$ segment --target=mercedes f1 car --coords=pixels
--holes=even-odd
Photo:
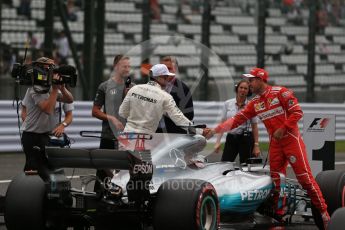
[[[134,149],[126,150],[47,148],[46,153],[50,168],[44,177],[31,172],[18,175],[11,183],[6,193],[5,210],[5,222],[8,230],[37,229],[66,229],[70,227],[77,229],[87,229],[92,226],[98,229],[152,229],[209,230],[218,229],[221,217],[234,215],[247,215],[256,212],[269,216],[273,215],[272,202],[272,181],[268,170],[259,159],[249,159],[246,166],[236,167],[233,162],[225,162],[207,163],[204,156],[199,154],[205,147],[206,141],[203,136],[194,134],[180,135],[162,135],[159,139],[158,135],[141,135],[137,134]],[[312,205],[306,193],[297,182],[281,175],[281,199],[285,199],[287,221],[294,215],[313,216],[318,228],[323,229],[321,216]],[[339,207],[344,206],[345,194],[345,171],[325,171],[317,176],[317,180],[328,204],[330,215]],[[66,178],[62,168],[118,169],[113,177],[100,181],[103,189],[97,192],[85,190],[85,185],[94,180],[99,180],[93,176],[82,177],[82,189],[71,188],[71,180]],[[154,146],[149,150],[144,147],[145,139],[148,145]],[[310,206],[313,213],[308,212]]]

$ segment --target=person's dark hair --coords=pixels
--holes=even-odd
[[[156,80],[153,76],[152,71],[151,69],[148,74],[149,78],[151,81],[155,81]]]
[[[120,55],[116,55],[114,58],[113,62],[113,66],[116,66],[120,60],[125,59],[129,59],[129,57],[122,54],[118,54]]]
[[[177,58],[169,55],[165,56],[164,56],[160,58],[160,63],[165,62],[174,62],[176,66],[177,69],[178,67],[178,63]]]
[[[236,94],[238,91],[239,86],[243,83],[244,83],[244,82],[248,84],[249,87],[249,81],[245,79],[240,80],[237,84],[236,84],[234,89]],[[247,97],[253,96],[252,95],[252,91],[251,93],[250,87],[247,95]]]

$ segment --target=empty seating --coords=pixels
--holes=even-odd
[[[185,34],[200,34],[201,32],[201,26],[199,25],[193,25],[183,24],[179,24],[178,27],[177,32]],[[211,33],[220,34],[218,33],[223,33],[223,27],[219,25],[212,25],[210,29]]]
[[[341,27],[333,27],[329,26],[325,28],[325,34],[338,35],[344,35],[345,33],[345,29]]]
[[[343,36],[333,36],[333,41],[336,43],[345,44],[345,37],[343,33]]]
[[[172,14],[176,14],[178,9],[177,5],[172,5],[174,6],[170,5],[163,5],[163,10],[165,13]]]
[[[214,78],[226,78],[231,79],[233,76],[234,70],[232,67],[220,66],[218,67],[210,67],[209,70],[209,77]],[[203,73],[201,69],[199,68],[188,68],[187,73],[187,75],[189,78],[193,78],[198,79],[202,77]]]
[[[197,52],[195,47],[190,45],[182,45],[178,46],[166,45],[158,45],[154,51],[155,54],[160,55],[177,55],[181,54],[186,55],[192,55],[197,53],[195,52]]]
[[[228,63],[224,62],[220,57],[215,54],[214,55],[210,55],[209,58],[209,64],[212,66],[227,66]]]
[[[210,40],[211,44],[236,44],[240,43],[239,39],[237,35],[211,35]],[[201,42],[201,36],[199,35],[195,35],[194,38],[195,41],[200,42]]]
[[[31,15],[33,19],[42,20],[44,20],[45,16],[45,14],[44,9],[32,9],[31,11]]]
[[[241,25],[254,25],[254,18],[249,16],[223,16],[221,15],[216,17],[216,22],[220,24]]]
[[[270,17],[266,19],[266,24],[269,25],[284,26],[286,25],[286,18],[280,18],[276,17],[272,18],[274,17]]]
[[[109,22],[118,22],[133,23],[137,23],[141,24],[142,22],[142,14],[138,13],[117,13],[110,12],[106,13],[106,20]]]
[[[281,27],[281,32],[282,34],[293,35],[303,35],[308,34],[308,29],[306,27],[302,26],[285,26]]]
[[[317,46],[316,47],[316,52],[319,53],[325,54],[334,53],[334,54],[341,53],[341,46],[336,44],[335,45],[327,44],[321,44]]]
[[[302,75],[295,76],[295,75],[278,76],[274,76],[274,75],[270,77],[270,81],[273,81],[274,83],[274,85],[279,85],[289,87],[303,87],[307,84],[306,83]]]
[[[308,58],[307,60],[307,55],[305,54],[299,55],[295,55],[291,54],[293,55],[281,55],[281,62],[287,64],[307,64]]]
[[[344,86],[345,84],[345,77],[341,74],[332,74],[328,75],[322,75],[318,76],[318,74],[315,78],[315,83],[318,84],[326,86],[327,85],[333,85]]]
[[[33,31],[37,30],[36,21],[32,20],[16,19],[18,20],[1,20],[2,26],[2,30],[5,31]]]
[[[141,33],[142,27],[140,24],[134,23],[128,24],[130,23],[125,24],[121,24],[123,23],[117,25],[117,29],[119,32],[134,33]]]
[[[221,45],[217,46],[215,44],[212,48],[216,53],[221,54],[227,54],[231,55],[238,54],[250,54],[254,55],[256,54],[256,50],[254,45],[253,45],[247,44],[249,45],[229,45],[225,46]]]
[[[72,37],[74,41],[75,42],[81,44],[83,43],[84,39],[84,34],[82,33],[74,33],[73,32]]]
[[[122,33],[118,34],[112,33],[106,33],[105,36],[105,43],[109,44],[112,43],[123,43],[125,42],[124,35]]]
[[[9,19],[15,18],[17,17],[17,13],[16,9],[12,8],[3,8],[1,14],[2,12],[2,18]]]
[[[123,54],[130,53],[141,53],[140,46],[128,45],[106,45],[105,50],[104,48],[105,55],[111,55],[113,58],[114,54],[123,53]]]
[[[199,15],[195,14],[191,14],[189,15],[185,15],[186,19],[191,23],[195,24],[199,24],[200,25],[202,21],[202,17],[199,13]]]
[[[303,17],[304,18],[309,18],[309,10],[307,9],[302,9],[300,10]]]
[[[167,34],[168,32],[168,25],[166,24],[152,24],[151,27],[151,31],[152,33],[156,33]]]
[[[267,10],[268,12],[268,13],[269,18],[276,17],[273,19],[286,19],[284,18],[279,18],[282,16],[281,11],[280,9],[272,8],[271,8]]]
[[[170,40],[177,37],[178,37],[173,34],[169,35],[166,35],[169,33],[160,32],[152,31],[152,33],[150,39],[151,44],[156,44],[154,45],[161,44],[166,44],[171,43],[169,44],[173,44],[175,43]],[[140,34],[134,34],[134,41],[135,43],[139,43],[142,42],[142,35]],[[182,39],[186,39],[188,38],[184,38]],[[159,31],[158,29],[157,31]]]
[[[161,17],[162,24],[163,23],[168,23],[175,24],[177,23],[177,19],[175,15],[166,14],[162,14]]]
[[[45,1],[39,0],[32,0],[31,3],[31,8],[36,9],[34,8],[43,9],[45,8]]]
[[[200,66],[200,57],[198,56],[177,56],[176,58],[178,61],[180,67],[191,67],[191,66],[195,67]]]
[[[293,44],[293,48],[292,52],[295,54],[304,53],[305,51],[302,45],[299,45],[295,44],[294,46]]]
[[[110,2],[106,1],[106,7],[107,11],[125,12],[134,12],[136,11],[135,4],[132,2]]]
[[[212,10],[214,11],[212,11],[214,15],[243,15],[242,9],[239,7],[229,7],[217,6]]]
[[[6,42],[10,41],[14,43],[20,43],[24,44],[25,43],[27,39],[27,35],[25,33],[17,32],[4,32],[2,35],[1,39],[3,40],[1,41],[6,43]]]
[[[238,34],[248,35],[257,34],[258,30],[257,26],[233,26],[232,28],[232,32]],[[271,27],[267,26],[265,29],[265,33],[268,34],[274,33]]]
[[[330,43],[328,39],[323,35],[317,35],[315,39],[316,43],[321,44],[319,43],[323,44],[327,44]],[[296,37],[296,41],[303,44],[307,44],[308,42],[308,35],[297,35]],[[306,28],[305,28],[306,30],[308,29]]]
[[[167,4],[172,5],[176,5],[177,1],[176,3],[176,0],[160,0],[160,2],[159,0],[160,4]]]
[[[209,76],[215,78],[232,78],[232,76],[234,72],[232,68],[227,67],[223,66],[224,67],[211,67],[209,71]]]
[[[315,73],[318,74],[328,74],[326,73],[332,74],[336,73],[335,66],[331,64],[327,64],[325,65],[316,65],[315,69]],[[301,74],[307,74],[307,66],[305,65],[298,65],[297,68],[297,72]]]
[[[277,75],[281,74],[283,75],[288,74],[288,67],[285,65],[269,65],[271,66],[266,66],[266,70],[272,75],[277,74]]]
[[[197,25],[178,25],[178,27],[177,31],[181,33],[188,34],[200,34],[201,32],[201,27]]]
[[[252,55],[248,56],[249,55],[243,56],[244,55],[239,56],[237,55],[235,56],[228,56],[228,61],[229,65],[248,65],[255,66],[256,64],[257,59],[256,56]]]
[[[284,35],[269,35],[265,37],[266,41],[265,40],[266,44],[286,44],[288,41],[286,36]],[[250,42],[256,44],[258,39],[256,35],[252,36],[249,36],[248,38],[248,42]]]
[[[75,32],[83,32],[84,28],[84,24],[82,22],[76,21],[78,22],[73,22],[69,21],[68,23],[70,31]],[[55,21],[54,24],[54,28],[58,31],[60,31],[64,29],[61,21]]]
[[[341,55],[328,55],[328,60],[329,62],[338,63],[344,63],[345,57],[345,55],[343,54],[339,54]],[[345,69],[344,70],[345,72]]]

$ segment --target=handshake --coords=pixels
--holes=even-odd
[[[215,133],[215,130],[210,128],[204,128],[202,134],[206,139],[209,139],[213,137]]]
[[[213,137],[216,132],[215,129],[207,128],[206,125],[190,125],[186,126],[179,126],[186,129],[188,134],[198,134],[203,136],[207,139],[209,139]]]

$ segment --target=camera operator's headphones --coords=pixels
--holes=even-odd
[[[236,94],[237,94],[239,86],[244,82],[248,84],[248,88],[249,86],[249,84],[248,80],[247,80],[244,79],[240,81],[235,85],[234,90]],[[248,97],[252,96],[252,92],[251,92],[250,88],[247,89],[249,89],[247,96]]]
[[[40,57],[42,58],[39,58],[35,61],[32,62],[32,65],[34,69],[36,68],[39,72],[43,73],[44,72],[48,72],[52,71],[55,67],[55,64],[53,60],[45,57]],[[48,67],[44,67],[47,65],[48,65]]]
[[[40,57],[42,58],[39,58],[35,61],[32,62],[32,65],[35,69],[35,67],[42,71],[45,70],[45,72],[49,72],[53,70],[55,68],[55,64],[53,60],[45,57]],[[48,65],[48,67],[46,67],[44,66]]]
[[[46,57],[43,57],[39,58],[35,61],[32,62],[33,65],[37,64],[48,65],[53,65],[55,66],[54,60],[51,59]]]
[[[34,90],[38,93],[45,93],[49,92],[49,89],[52,83],[53,76],[55,67],[55,64],[53,60],[49,58],[43,57],[37,59],[37,60],[32,62],[31,73],[31,81],[34,87]],[[37,86],[43,87],[43,89],[41,89]]]

